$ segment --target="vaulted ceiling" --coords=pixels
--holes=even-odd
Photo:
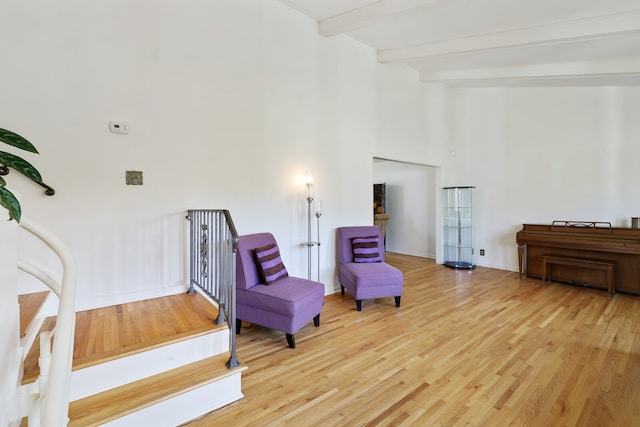
[[[440,81],[458,87],[481,86],[640,86],[640,0],[279,0],[318,22],[318,34],[327,37],[345,35],[373,47],[380,63],[401,63],[417,70],[422,81]]]

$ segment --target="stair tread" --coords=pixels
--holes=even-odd
[[[74,347],[73,370],[77,370],[165,345],[227,328],[227,324],[217,325],[214,322],[218,315],[218,309],[200,294],[193,295],[179,294],[84,311],[76,313],[76,326]],[[39,373],[38,361],[39,349],[39,340],[35,341],[24,363],[23,384],[34,381]],[[44,320],[41,331],[51,330],[55,325],[55,316]]]
[[[89,426],[100,425],[150,406],[156,403],[192,390],[230,375],[235,375],[247,369],[243,365],[230,371],[225,365],[230,356],[224,354],[211,357],[168,371],[122,386],[69,403],[69,426]]]
[[[26,331],[46,300],[50,293],[49,291],[43,291],[32,293],[19,295],[18,300],[20,308],[20,339],[24,338],[26,335]]]

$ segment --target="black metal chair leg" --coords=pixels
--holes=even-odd
[[[320,314],[318,314],[318,315],[314,317],[313,322],[314,320],[314,324],[317,328],[320,324]]]
[[[395,301],[396,307],[400,307],[401,296],[395,296]]]
[[[241,319],[236,319],[236,334],[240,334],[241,331],[242,321]]]
[[[362,300],[356,300],[356,303],[357,311],[361,311],[362,309]]]
[[[345,293],[345,289],[343,285],[341,285],[341,294],[344,295]]]

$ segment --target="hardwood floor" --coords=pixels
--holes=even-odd
[[[357,312],[352,296],[335,294],[326,297],[319,329],[311,322],[296,334],[297,349],[288,349],[283,333],[256,326],[244,328],[238,338],[238,358],[249,369],[242,375],[245,398],[193,422],[189,426],[239,425],[248,426],[290,425],[301,426],[419,425],[425,426],[640,426],[640,298],[619,293],[611,300],[605,291],[555,283],[544,287],[538,279],[519,280],[517,273],[480,267],[472,271],[459,271],[435,264],[433,260],[388,253],[387,260],[405,272],[405,290],[399,310],[391,298],[363,302],[363,312]]]

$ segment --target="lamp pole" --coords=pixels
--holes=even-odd
[[[320,282],[320,227],[320,217],[322,214],[322,201],[320,201],[320,210],[316,210],[315,214],[317,222],[317,242],[316,242],[318,246],[317,253],[317,281]]]
[[[311,238],[311,205],[313,201],[313,186],[312,182],[307,182],[306,186],[307,190],[306,192],[307,208],[307,229],[308,233],[307,240],[308,264],[308,280],[311,280],[311,249],[313,245]]]

